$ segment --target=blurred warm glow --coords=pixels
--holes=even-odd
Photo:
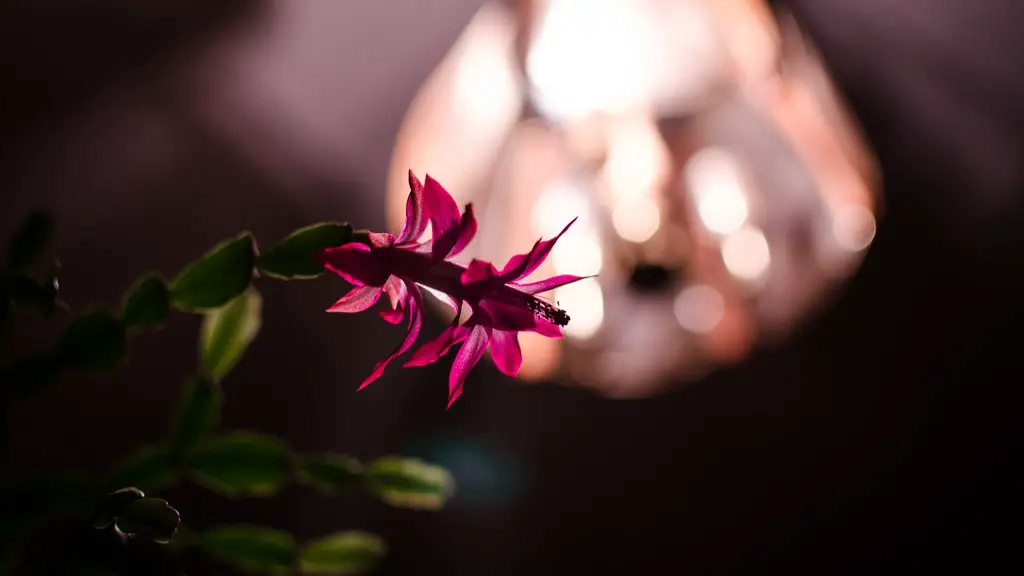
[[[685,170],[685,182],[695,198],[698,214],[703,224],[708,231],[718,234],[727,235],[737,231],[748,219],[748,205],[740,168],[736,159],[728,152],[722,149],[706,149],[698,152],[688,161]]]
[[[726,267],[734,276],[743,280],[757,280],[767,272],[771,261],[769,246],[763,232],[755,227],[744,227],[724,239],[722,243],[721,254]]]
[[[598,234],[585,193],[577,187],[568,182],[562,181],[546,188],[539,196],[534,204],[531,215],[531,227],[540,237],[549,238],[555,236],[572,220],[576,219],[575,223],[562,237],[552,250],[550,260],[555,272],[560,274],[571,273],[579,275],[595,275],[600,272],[603,262],[603,255]]]
[[[875,231],[875,218],[868,209],[856,204],[849,204],[838,209],[833,221],[833,232],[837,240],[842,247],[852,251],[861,251],[869,246],[874,237]]]
[[[588,211],[588,205],[585,193],[577,187],[568,182],[562,181],[547,187],[536,199],[531,214],[531,226],[535,232],[545,237],[551,237],[557,234],[573,219],[581,216],[585,216]]]
[[[659,55],[649,41],[648,28],[630,2],[619,0],[550,0],[526,59],[526,70],[535,94],[536,105],[549,117],[564,120],[579,118],[594,112],[619,110],[641,103],[648,92],[647,85],[652,76],[653,64]]]
[[[661,218],[660,209],[653,199],[643,196],[634,199],[619,201],[615,206],[612,213],[612,219],[615,230],[621,238],[630,242],[639,243],[645,242],[653,236],[660,226]]]
[[[674,302],[673,309],[680,326],[689,331],[700,334],[706,334],[718,326],[725,316],[725,301],[723,297],[714,287],[707,285],[691,285],[682,290],[677,296]]]
[[[569,379],[615,397],[652,395],[673,382],[697,379],[714,367],[743,361],[758,343],[787,335],[855,270],[876,233],[880,201],[874,160],[805,36],[761,0],[513,0],[510,7],[494,1],[482,9],[412,103],[399,135],[389,177],[389,225],[397,230],[404,216],[407,168],[436,175],[460,202],[475,203],[480,233],[460,259],[481,258],[500,264],[541,237],[550,238],[578,217],[531,279],[560,274],[597,275],[546,294],[571,316],[562,340],[523,332],[521,380]]]
[[[587,279],[558,288],[554,292],[555,301],[567,312],[572,320],[564,329],[565,334],[572,338],[587,339],[595,335],[602,325],[604,318],[604,301],[601,287],[596,279]]]
[[[652,120],[646,117],[641,117],[611,124],[608,130],[607,156],[603,172],[605,182],[609,190],[613,202],[628,201],[651,194],[665,174],[671,161]]]

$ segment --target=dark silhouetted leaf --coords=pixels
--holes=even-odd
[[[174,534],[180,521],[180,514],[164,500],[157,498],[142,498],[134,501],[127,505],[116,517],[116,526],[121,532],[149,539],[159,543],[168,543]]]
[[[234,497],[250,495],[261,496],[274,494],[289,477],[291,472],[291,457],[285,445],[275,438],[248,432],[234,432],[221,436],[209,438],[197,445],[187,459],[189,471],[198,482],[227,496]]]
[[[295,231],[271,249],[262,253],[257,260],[257,267],[260,272],[268,276],[283,279],[309,279],[317,277],[324,271],[323,266],[315,258],[316,253],[326,248],[340,246],[350,241],[353,228],[347,224],[332,222],[325,222],[308,226]]]
[[[397,507],[434,510],[441,508],[454,491],[454,482],[449,472],[441,467],[429,464],[416,459],[389,456],[374,461],[367,468],[366,477],[371,490],[384,502]]]
[[[21,226],[10,238],[8,249],[8,263],[11,269],[22,270],[30,266],[40,259],[52,247],[54,236],[54,226],[52,218],[48,214],[41,212],[35,212],[26,217]]]
[[[165,280],[156,274],[140,278],[129,290],[123,301],[122,314],[122,321],[127,330],[138,330],[163,325],[167,318],[170,310],[170,293]]]
[[[386,544],[379,536],[359,531],[346,531],[337,533],[311,541],[304,546],[300,553],[300,569],[305,574],[320,574],[347,575],[364,574],[370,572],[386,552]]]
[[[34,309],[46,315],[51,314],[58,305],[57,291],[50,285],[45,285],[34,279],[23,275],[14,275],[6,280],[4,290],[11,303],[18,307]]]
[[[261,527],[241,525],[214,528],[200,536],[200,545],[211,557],[244,571],[277,574],[291,573],[295,568],[298,552],[294,538],[288,533]]]
[[[58,344],[57,357],[62,365],[75,368],[96,369],[110,369],[120,364],[124,358],[127,350],[125,330],[120,321],[104,310],[96,309],[77,317],[67,329]]]
[[[362,466],[358,460],[347,456],[335,454],[326,454],[322,455],[305,455],[298,460],[298,472],[299,478],[303,483],[312,486],[328,495],[333,495],[353,485],[361,478],[363,471]]]
[[[172,282],[169,288],[174,306],[184,310],[206,310],[220,307],[243,292],[251,282],[255,257],[255,243],[250,233],[243,233],[235,238],[221,243],[184,269]]]
[[[168,450],[162,447],[147,447],[134,454],[121,463],[111,476],[109,486],[135,486],[151,491],[167,487],[174,482],[177,476],[177,470],[172,456]]]
[[[129,487],[116,490],[106,495],[101,501],[99,506],[92,516],[91,522],[94,528],[103,529],[108,527],[113,524],[116,516],[130,504],[135,501],[144,498],[145,494],[140,490],[136,488]]]
[[[186,524],[182,522],[178,526],[177,530],[169,543],[172,550],[182,551],[199,544],[199,535]]]
[[[257,291],[251,287],[224,306],[206,314],[200,334],[200,353],[202,370],[215,382],[219,381],[237,364],[248,346],[256,336],[260,328],[262,299]]]
[[[177,454],[185,454],[194,447],[214,430],[219,420],[222,398],[221,390],[217,385],[203,377],[193,377],[185,387],[184,394],[173,424],[172,450]]]
[[[59,366],[54,358],[47,356],[40,356],[16,360],[10,365],[0,371],[0,382],[2,382],[2,393],[11,398],[23,398],[53,386],[57,381],[59,374]]]

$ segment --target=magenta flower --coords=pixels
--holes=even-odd
[[[581,279],[578,275],[561,275],[535,282],[519,282],[543,263],[558,239],[576,219],[550,240],[538,240],[528,253],[513,256],[500,271],[488,262],[473,259],[468,267],[449,260],[465,249],[477,232],[477,223],[470,203],[460,215],[456,202],[440,184],[428,175],[424,186],[410,170],[405,226],[397,237],[388,233],[369,233],[369,244],[354,242],[325,250],[318,256],[325,267],[356,286],[327,310],[331,312],[355,313],[369,309],[386,293],[391,306],[379,314],[390,323],[397,324],[408,314],[408,327],[404,341],[392,354],[377,363],[368,377],[359,385],[361,389],[380,377],[389,364],[412,347],[423,324],[423,299],[420,287],[425,288],[453,308],[456,317],[439,336],[418,348],[405,363],[406,367],[427,365],[438,360],[457,344],[462,344],[451,370],[449,384],[449,407],[461,393],[465,377],[489,347],[496,366],[507,375],[516,376],[523,361],[517,333],[530,330],[556,339],[562,336],[561,327],[570,321],[567,313],[536,295]],[[471,310],[470,318],[459,325],[463,305]],[[420,241],[430,223],[432,240]]]

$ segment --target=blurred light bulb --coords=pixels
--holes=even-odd
[[[725,314],[725,301],[721,294],[713,287],[706,285],[692,285],[682,290],[675,300],[673,309],[680,326],[689,331],[699,334],[705,334],[714,329],[722,320]]]
[[[868,247],[873,240],[876,230],[875,218],[867,208],[858,204],[848,204],[837,210],[833,222],[833,233],[837,241],[842,247],[852,251],[860,251]]]
[[[694,196],[698,215],[708,231],[723,235],[732,234],[741,228],[749,216],[749,210],[740,169],[738,163],[729,152],[718,149],[706,149],[692,156],[685,167],[684,177],[688,187]]]
[[[649,27],[631,2],[620,0],[550,0],[526,59],[526,71],[535,93],[538,108],[547,116],[561,120],[580,118],[596,111],[614,111],[640,102],[648,93],[658,55],[652,47]]]
[[[551,260],[556,273],[562,274],[569,273],[582,276],[597,275],[603,266],[603,253],[601,247],[596,238],[588,238],[589,234],[583,234],[584,229],[576,230],[571,229],[556,244],[551,253]]]
[[[618,235],[629,242],[638,243],[644,242],[651,238],[659,228],[661,218],[660,211],[655,201],[647,196],[620,202],[614,207],[612,215],[612,223]]]
[[[604,170],[605,181],[612,196],[615,201],[622,201],[646,195],[656,186],[671,160],[663,142],[652,121],[645,119],[638,121],[629,121],[613,124],[610,130],[607,161]]]
[[[570,317],[570,321],[564,328],[565,334],[573,338],[584,339],[592,337],[602,325],[604,318],[604,306],[602,288],[596,279],[591,278],[557,288],[554,292],[555,299],[566,311]]]
[[[753,227],[744,227],[724,239],[721,246],[721,252],[724,263],[729,272],[738,278],[745,280],[757,280],[768,270],[771,261],[769,246],[763,232]]]

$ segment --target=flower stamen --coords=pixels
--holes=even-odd
[[[570,320],[570,318],[566,311],[538,298],[530,297],[525,300],[526,306],[538,316],[547,320],[558,326],[566,326]]]

